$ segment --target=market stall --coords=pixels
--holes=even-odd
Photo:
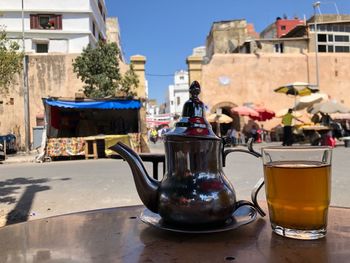
[[[141,152],[140,115],[141,102],[138,100],[116,99],[86,100],[67,100],[51,98],[44,98],[43,101],[45,107],[46,129],[47,144],[46,145],[46,152],[49,157],[70,156],[84,156],[88,158],[91,151],[93,157],[106,156],[113,154],[109,147],[119,141],[128,145],[138,152]]]

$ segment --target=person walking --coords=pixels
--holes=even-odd
[[[154,128],[152,128],[150,134],[150,141],[154,143],[154,145],[157,141],[158,137],[158,131]]]
[[[236,146],[237,144],[237,130],[234,128],[233,127],[230,131],[229,138],[230,136],[231,146]]]
[[[292,109],[288,109],[288,111],[282,118],[282,124],[284,125],[283,130],[283,141],[282,145],[285,146],[292,146],[293,142],[292,125],[292,123],[293,119],[294,119],[300,122],[305,123],[294,116],[292,115],[293,111]]]

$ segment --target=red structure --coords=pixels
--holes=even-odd
[[[277,19],[275,25],[276,25],[277,37],[279,38],[286,34],[298,25],[300,25],[304,24],[304,21],[299,19]]]

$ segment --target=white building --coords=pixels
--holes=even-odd
[[[189,79],[188,72],[183,70],[176,72],[174,78],[174,83],[173,85],[169,85],[168,89],[169,93],[168,92],[167,112],[169,112],[172,116],[179,115],[181,116],[184,103],[189,99]]]
[[[158,127],[158,126],[167,124],[168,125],[171,123],[172,119],[171,115],[168,113],[160,113],[160,108],[157,104],[156,100],[150,100],[147,104],[147,112],[146,119],[147,127],[149,128],[154,127]]]
[[[26,52],[35,53],[80,53],[89,43],[95,45],[99,39],[106,39],[106,18],[107,12],[104,0],[23,0],[24,20],[25,46]],[[4,26],[9,38],[22,40],[22,0],[0,0],[0,25]]]

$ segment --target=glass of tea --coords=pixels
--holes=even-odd
[[[331,169],[332,149],[328,147],[266,147],[262,149],[262,156],[264,168],[264,173],[265,189],[271,225],[274,232],[283,236],[298,239],[305,239],[305,240],[322,238],[326,235],[327,227],[328,208],[330,203],[331,193]]]

